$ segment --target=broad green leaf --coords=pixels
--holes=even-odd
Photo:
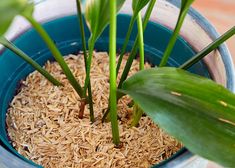
[[[88,26],[91,32],[91,34],[94,42],[95,41],[96,41],[105,28],[109,23],[110,12],[109,7],[109,0],[86,0],[85,11],[85,18]],[[120,10],[125,1],[126,0],[117,0],[117,12]]]
[[[123,84],[122,92],[130,95],[140,106],[144,110],[146,114],[150,116],[154,122],[158,124],[167,132],[179,140],[190,150],[195,153],[228,167],[233,167],[235,163],[235,95],[223,87],[210,80],[187,72],[181,69],[165,67],[161,68],[156,68],[142,71],[134,75],[125,81]]]
[[[27,11],[28,14],[29,12],[29,11],[33,12],[33,3],[31,3],[27,0],[1,0],[0,3],[0,35],[3,35],[7,30],[15,16]]]
[[[141,10],[143,8],[147,5],[150,0],[132,0],[132,5],[133,13],[136,17],[137,15]]]

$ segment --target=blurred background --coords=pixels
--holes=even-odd
[[[193,7],[197,10],[209,20],[215,27],[220,34],[224,33],[226,31],[230,28],[234,26],[235,26],[235,0],[195,0],[194,4],[193,2]],[[231,38],[226,42],[228,46],[232,56],[233,56],[233,61],[235,65],[235,36],[234,36]]]

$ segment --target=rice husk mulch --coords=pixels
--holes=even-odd
[[[142,116],[138,127],[130,127],[132,108],[127,105],[132,101],[128,96],[123,97],[118,104],[118,108],[120,137],[122,144],[122,148],[115,148],[112,142],[111,123],[101,123],[102,114],[108,106],[109,88],[109,59],[107,53],[103,52],[94,52],[91,71],[91,82],[93,95],[95,118],[95,123],[91,124],[89,117],[89,110],[86,105],[84,119],[79,119],[78,115],[80,104],[80,98],[71,86],[65,76],[56,62],[47,62],[45,68],[56,78],[64,84],[63,88],[54,86],[49,82],[40,74],[36,72],[31,73],[21,84],[19,91],[12,101],[8,110],[6,121],[8,133],[13,147],[22,155],[38,164],[42,165],[46,168],[65,168],[63,167],[89,168],[93,167],[102,168],[116,167],[121,168],[129,167],[140,168],[147,168],[168,158],[182,147],[182,144],[178,142],[173,138],[165,133],[154,124],[148,116]],[[78,81],[82,84],[85,78],[85,74],[84,63],[82,53],[79,54],[66,56],[65,59]],[[131,69],[130,75],[136,73],[139,67],[138,61],[135,60]],[[146,68],[150,68],[150,64],[145,64]],[[124,65],[127,59],[125,56],[123,62]]]

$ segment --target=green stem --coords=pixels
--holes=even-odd
[[[233,27],[217,39],[215,41],[208,45],[208,46],[198,53],[193,57],[189,60],[179,67],[179,68],[183,69],[187,69],[191,67],[193,65],[199,61],[208,54],[215,49],[221,44],[229,38],[233,36],[235,33],[235,26]]]
[[[137,54],[138,44],[138,37],[136,37],[133,48],[132,49],[129,56],[127,61],[123,72],[118,86],[119,90],[121,88],[123,83],[126,79],[130,70],[132,64],[136,54]],[[151,0],[151,1],[148,6],[148,9],[146,11],[143,24],[143,32],[147,26],[147,24],[148,22],[153,9],[156,2],[156,0]],[[110,110],[109,106],[108,108],[103,116],[102,121],[103,122],[104,122],[109,113],[109,108]],[[117,95],[117,102],[124,94],[120,92],[118,92]]]
[[[140,61],[139,68],[140,70],[144,70],[144,43],[143,32],[143,28],[142,21],[141,12],[139,12],[137,18],[138,33],[139,47]],[[137,103],[135,101],[133,108],[133,117],[132,121],[131,126],[137,126],[143,114],[143,110],[139,107]]]
[[[126,79],[130,70],[132,64],[136,54],[137,54],[138,46],[138,37],[136,37],[133,48],[132,49],[125,66],[123,73],[122,73],[120,81],[118,86],[119,90],[121,88],[123,83]],[[151,0],[151,2],[149,4],[147,11],[146,11],[143,23],[143,33],[146,28],[151,14],[156,1],[157,0]],[[122,97],[122,95],[118,94],[118,98]]]
[[[135,21],[136,16],[133,15],[130,22],[127,34],[126,33],[126,37],[121,51],[118,61],[118,63],[116,69],[116,75],[118,75],[120,68],[123,58],[124,54],[125,54],[126,50],[131,34],[131,32],[132,32]]]
[[[139,48],[140,60],[140,64],[139,69],[142,70],[144,69],[144,58],[145,60],[144,51],[144,41],[143,32],[143,28],[142,21],[141,12],[139,12],[137,18],[138,32]]]
[[[118,146],[120,143],[119,130],[118,126],[117,111],[117,100],[116,96],[117,92],[116,83],[116,21],[116,4],[117,2],[113,0],[109,0],[110,6],[110,32],[109,37],[110,35],[109,49],[109,53],[110,61],[109,59],[110,69],[110,116],[112,128],[113,141],[116,146]]]
[[[29,21],[41,37],[43,39],[50,50],[52,54],[55,58],[56,60],[59,64],[63,71],[70,83],[76,91],[81,98],[84,98],[83,94],[83,90],[79,83],[78,83],[76,79],[69,68],[67,64],[64,60],[63,57],[60,52],[56,46],[53,41],[48,34],[40,24],[31,16],[29,16],[25,15],[24,17]]]
[[[128,28],[128,32],[127,32],[125,40],[123,45],[122,48],[118,61],[116,69],[116,76],[117,78],[120,68],[123,58],[124,54],[125,54],[128,43],[130,38],[131,32],[132,32],[135,21],[136,15],[133,15],[131,18],[131,20]],[[102,118],[102,122],[104,122],[107,117],[109,113],[110,106],[109,104],[108,108],[105,113],[103,117]]]
[[[92,59],[93,55],[95,40],[94,41],[93,36],[90,37],[92,38],[90,38],[88,43],[89,49],[89,55],[87,60],[86,69],[86,75],[84,87],[84,91],[83,94],[86,95],[86,91],[90,82],[90,72]]]
[[[87,73],[87,54],[86,41],[85,36],[84,25],[82,15],[81,5],[80,0],[76,0],[77,4],[77,10],[80,28],[82,40],[83,51],[84,55],[84,60],[86,75]],[[90,119],[93,124],[94,121],[94,115],[93,104],[92,95],[91,84],[89,80],[88,87],[88,95],[90,111]],[[83,95],[83,96],[87,96],[85,95],[87,94]],[[83,116],[83,114],[80,115]]]
[[[22,51],[18,48],[12,43],[5,38],[4,37],[0,37],[0,44],[1,44],[13,52],[18,56],[28,63],[33,67],[39,72],[48,80],[53,84],[57,86],[62,86],[62,84],[52,76],[36,62],[30,57],[27,55]]]
[[[134,103],[133,108],[133,119],[131,123],[131,127],[135,127],[138,126],[140,120],[143,114],[143,110],[141,109],[137,103]]]
[[[165,52],[159,65],[159,67],[162,67],[166,65],[169,57],[172,51],[176,41],[181,28],[185,17],[187,14],[189,8],[185,8],[187,9],[181,9],[180,12],[177,22],[176,26],[173,33],[167,46]]]
[[[84,60],[85,66],[86,68],[87,60],[87,55],[86,42],[85,35],[84,26],[82,14],[81,5],[80,0],[76,0],[77,4],[77,11],[79,24],[80,28],[82,43],[84,55]]]

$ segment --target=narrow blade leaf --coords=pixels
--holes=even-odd
[[[181,0],[181,7],[178,19],[176,25],[176,26],[171,37],[169,42],[167,46],[161,61],[159,65],[161,67],[162,67],[166,65],[171,53],[173,49],[179,33],[182,26],[185,18],[190,7],[190,5],[196,0]]]
[[[129,94],[152,119],[152,120],[160,125],[167,132],[182,142],[191,151],[208,159],[219,163],[225,166],[232,167],[235,165],[235,159],[234,161],[235,151],[235,95],[223,87],[215,83],[211,80],[195,75],[189,73],[181,69],[165,67],[167,68],[156,68],[142,71],[134,75],[126,81],[123,84],[122,92]]]
[[[35,61],[29,56],[22,51],[4,37],[1,37],[0,35],[0,44],[1,44],[10,50],[18,56],[28,63],[33,67],[40,73],[49,81],[53,84],[57,86],[62,86],[62,83],[61,83],[57,80],[47,71],[42,67]]]
[[[1,0],[0,5],[0,36],[4,34],[7,30],[15,16],[27,11],[27,12],[32,11],[33,11],[33,4],[28,2],[28,0]]]

